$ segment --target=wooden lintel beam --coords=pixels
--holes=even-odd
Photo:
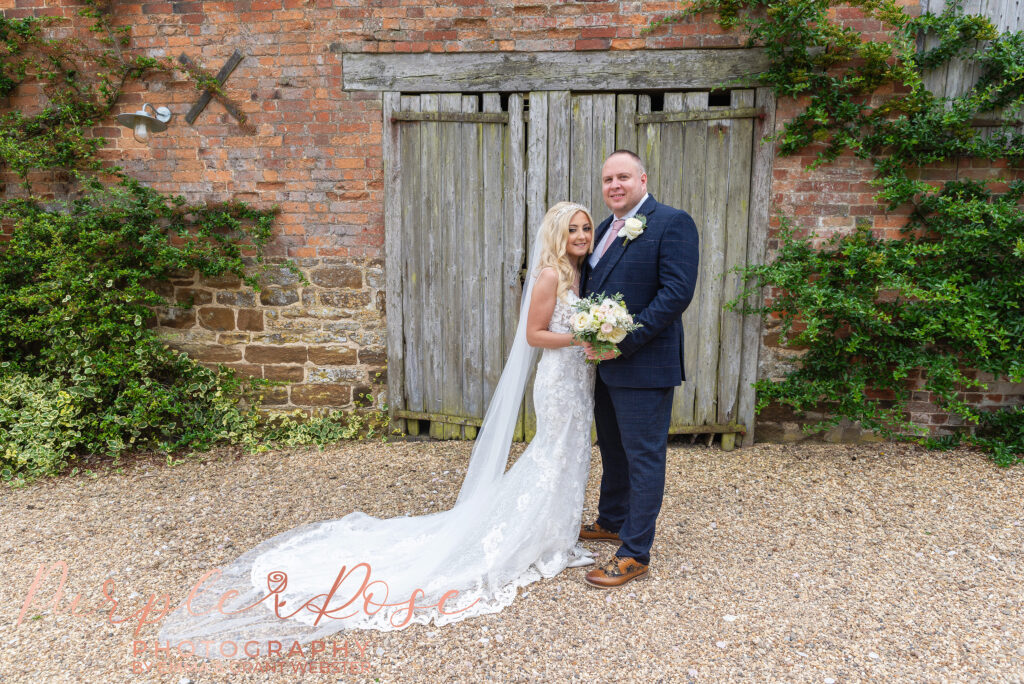
[[[347,90],[450,93],[489,92],[526,92],[565,89],[569,84],[574,92],[593,91],[609,92],[620,91],[686,89],[753,86],[756,75],[768,70],[769,60],[763,48],[731,48],[723,49],[600,51],[451,53],[343,53],[342,58],[343,88]],[[342,52],[343,46],[335,45],[332,50]]]

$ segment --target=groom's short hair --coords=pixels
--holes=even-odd
[[[642,175],[647,173],[642,160],[635,152],[627,149],[618,149],[611,153],[609,157],[621,154],[630,157],[637,165]]]

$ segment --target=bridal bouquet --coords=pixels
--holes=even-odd
[[[617,344],[629,333],[642,326],[634,322],[623,301],[622,294],[604,296],[593,294],[576,302],[574,306],[576,312],[572,317],[571,322],[574,338],[591,344],[598,355],[615,349]],[[595,364],[600,362],[587,360]]]

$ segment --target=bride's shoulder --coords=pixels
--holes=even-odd
[[[558,281],[558,274],[554,267],[549,266],[545,266],[538,271],[536,284],[539,286],[549,286],[556,285]]]

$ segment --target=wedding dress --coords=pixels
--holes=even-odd
[[[518,588],[557,574],[565,568],[593,564],[593,555],[577,543],[591,454],[594,366],[586,363],[582,347],[543,350],[536,368],[534,395],[538,433],[510,469],[505,472],[511,437],[526,380],[537,351],[525,345],[525,324],[534,277],[524,293],[516,339],[479,434],[457,502],[451,510],[427,515],[379,519],[360,512],[295,528],[258,545],[192,591],[192,599],[165,617],[158,643],[213,659],[265,655],[272,641],[305,644],[345,629],[395,630],[414,623],[443,625],[478,615],[498,612],[514,601]],[[548,329],[555,332],[569,332],[575,294],[568,292],[568,301],[557,301]],[[205,641],[205,653],[196,645]]]

